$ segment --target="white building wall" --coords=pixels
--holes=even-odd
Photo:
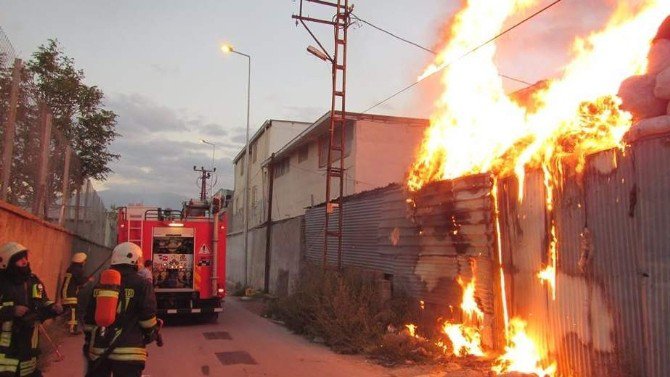
[[[319,168],[318,141],[311,141],[309,145],[308,159],[299,163],[297,150],[289,156],[289,171],[281,176],[275,177],[273,191],[273,199],[272,220],[277,221],[303,215],[305,208],[325,201],[325,166]],[[345,158],[345,168],[347,172],[345,179],[344,196],[354,193],[353,181],[350,177],[353,166],[355,146],[349,156]],[[339,190],[339,182],[334,178],[331,182],[332,197],[336,197]],[[275,164],[280,162],[275,160]]]
[[[272,120],[270,124],[263,124],[264,129],[250,144],[249,191],[249,229],[262,224],[267,218],[268,186],[268,172],[262,165],[272,154],[280,149],[306,128],[310,125],[309,123]],[[233,215],[231,219],[232,232],[242,230],[244,219],[243,209],[244,205],[244,197],[243,193],[246,182],[246,171],[242,174],[245,156],[244,152],[234,165],[235,178],[234,182]]]
[[[405,183],[408,172],[417,155],[427,124],[407,123],[396,123],[374,122],[364,120],[357,123],[355,136],[355,162],[356,168],[354,174],[356,192],[361,192],[388,185],[390,183]]]

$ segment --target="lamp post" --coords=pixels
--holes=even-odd
[[[250,93],[251,59],[250,55],[238,51],[233,48],[233,46],[225,44],[221,46],[221,50],[225,53],[234,53],[247,58],[248,62],[247,102],[246,134],[245,143],[245,151],[244,170],[246,174],[245,181],[244,191],[243,195],[244,237],[244,285],[248,286],[248,261],[249,257],[248,248],[248,212],[250,171],[249,150],[250,103]]]

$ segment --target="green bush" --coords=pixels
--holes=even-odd
[[[319,338],[337,352],[348,353],[372,352],[378,348],[389,324],[399,327],[411,320],[412,310],[412,300],[405,296],[398,297],[384,302],[378,282],[373,275],[356,269],[347,269],[340,272],[328,270],[324,271],[318,266],[307,266],[303,271],[291,295],[278,298],[270,303],[266,314],[285,323],[287,327],[295,332],[315,339]]]

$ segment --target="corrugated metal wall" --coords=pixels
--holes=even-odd
[[[625,151],[611,150],[589,156],[583,177],[567,176],[556,194],[553,213],[546,210],[543,177],[540,171],[529,171],[524,182],[524,199],[519,203],[516,177],[497,182],[501,232],[501,248],[510,316],[518,315],[528,321],[528,331],[558,362],[561,376],[670,376],[670,364],[666,360],[670,352],[670,165],[670,138],[666,136],[639,141]],[[462,292],[455,279],[459,275],[470,279],[473,261],[477,267],[477,300],[492,322],[494,346],[501,333],[496,249],[490,179],[485,174],[429,184],[413,197],[415,209],[407,204],[407,194],[397,185],[350,197],[345,204],[344,264],[376,270],[393,275],[394,285],[406,288],[413,295],[440,311],[459,304]],[[320,263],[322,259],[323,231],[323,207],[307,210],[305,226],[308,259]],[[558,263],[556,300],[552,299],[550,290],[538,280],[537,274],[548,262],[549,228],[554,220],[558,241]],[[329,256],[330,263],[335,263],[337,255],[333,251]],[[484,334],[485,344],[491,344],[491,337]]]
[[[509,299],[511,315],[519,315],[529,323],[528,332],[559,362],[559,372],[564,376],[670,376],[670,368],[666,360],[670,350],[669,301],[670,269],[670,145],[666,137],[638,142],[624,152],[617,150],[605,151],[589,157],[583,177],[567,176],[556,196],[553,214],[545,210],[545,192],[541,171],[528,172],[524,185],[524,199],[518,203],[515,178],[505,179],[499,183],[499,198],[501,205],[501,233],[506,277],[510,291]],[[548,230],[551,218],[555,219],[558,241],[557,300],[552,300],[550,292],[535,276],[547,263]]]
[[[344,204],[343,264],[380,271],[392,275],[395,289],[404,289],[413,296],[424,301],[428,310],[437,316],[447,319],[460,320],[460,313],[451,309],[459,307],[462,298],[462,289],[457,282],[457,277],[462,276],[467,283],[475,270],[477,276],[475,296],[486,315],[485,323],[491,323],[494,310],[494,300],[491,259],[493,254],[494,240],[490,192],[491,182],[488,175],[477,175],[450,181],[437,182],[428,186],[414,197],[415,210],[406,202],[408,195],[397,185],[371,191],[347,198]],[[324,211],[323,206],[306,210],[306,223],[307,259],[316,263],[322,263]],[[493,345],[493,327],[488,325],[483,338],[485,344]],[[336,260],[336,244],[329,245],[328,261],[333,265]]]
[[[392,263],[383,259],[378,251],[377,238],[378,227],[381,217],[380,206],[383,196],[384,189],[379,189],[349,197],[344,201],[342,260],[343,265],[378,270],[389,273],[392,267]],[[305,218],[305,224],[306,254],[309,261],[321,265],[323,261],[325,215],[323,206],[306,209]],[[327,257],[329,266],[337,266],[337,240],[330,237]],[[337,230],[337,221],[331,221],[329,225],[332,231]],[[336,208],[332,218],[336,218],[338,209]]]
[[[637,254],[640,261],[640,268],[635,269],[635,274],[640,282],[641,306],[642,314],[645,318],[644,325],[647,376],[670,376],[670,364],[667,359],[670,354],[670,201],[670,137],[667,136],[638,142],[635,146],[631,157],[634,165],[637,188],[635,195],[634,215],[636,220],[639,240]],[[638,326],[637,332],[643,329]]]

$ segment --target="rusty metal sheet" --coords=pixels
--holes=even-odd
[[[637,187],[630,195],[631,205],[637,224],[641,262],[636,275],[641,282],[642,308],[646,326],[644,330],[647,340],[644,348],[646,356],[646,375],[655,377],[670,376],[670,364],[667,359],[670,351],[670,218],[670,135],[639,141],[633,148],[633,156],[635,164],[635,180]]]
[[[630,154],[624,156],[619,150],[609,150],[594,155],[589,158],[584,180],[586,199],[586,222],[592,238],[588,259],[584,274],[589,284],[589,301],[590,337],[582,340],[591,346],[589,357],[593,371],[606,370],[614,376],[645,375],[643,370],[645,351],[642,327],[639,267],[637,252],[639,236],[635,217],[630,216],[630,196],[636,185],[634,181],[634,160]]]

